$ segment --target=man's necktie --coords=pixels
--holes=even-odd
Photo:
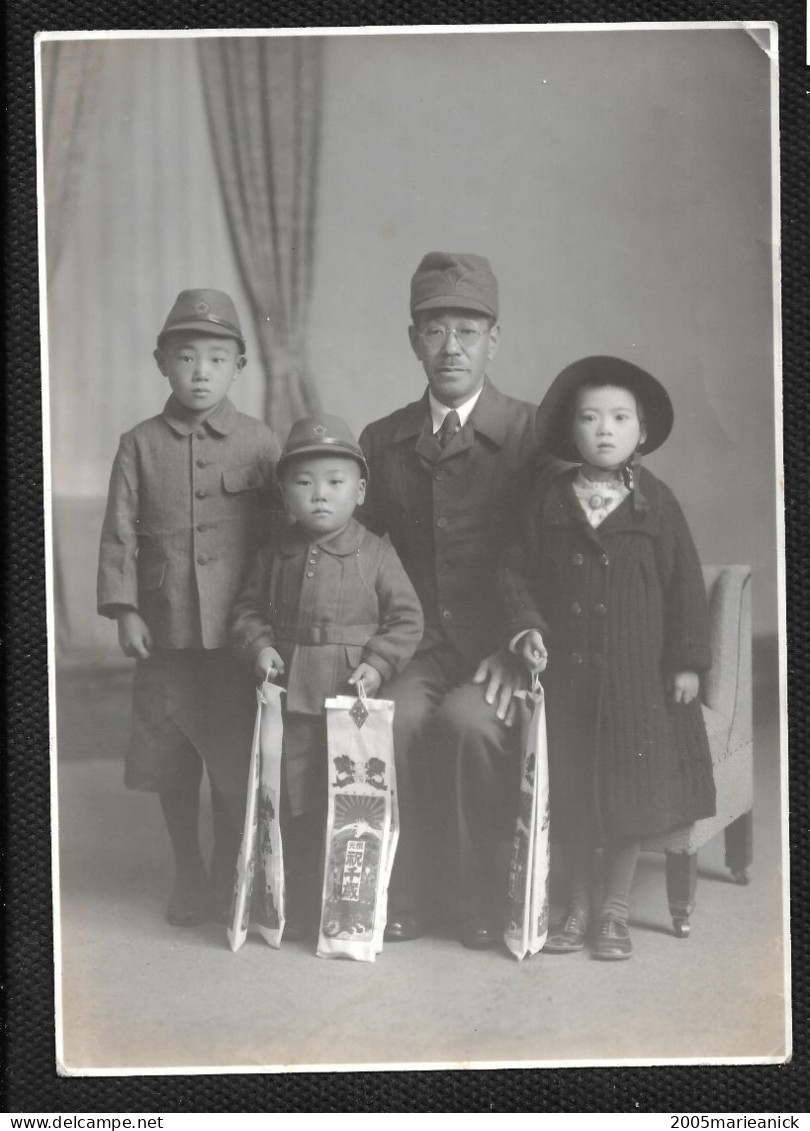
[[[445,416],[437,435],[440,447],[445,448],[452,438],[461,429],[461,424],[459,414],[454,410],[450,410]]]

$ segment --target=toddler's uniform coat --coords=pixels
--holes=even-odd
[[[420,603],[393,547],[352,519],[344,530],[320,543],[311,542],[298,523],[284,530],[278,543],[267,544],[259,553],[232,610],[232,641],[252,663],[265,646],[277,649],[285,664],[285,777],[288,797],[294,816],[315,807],[324,794],[325,762],[324,701],[337,694],[356,694],[347,679],[362,661],[373,665],[385,681],[404,666],[416,651],[424,628]]]
[[[113,618],[120,606],[136,609],[146,622],[153,637],[154,655],[136,664],[132,738],[127,755],[125,783],[131,788],[154,790],[188,787],[199,774],[199,764],[187,747],[190,741],[204,760],[221,793],[233,801],[236,817],[244,803],[254,702],[228,646],[227,623],[231,604],[260,543],[266,538],[279,504],[273,472],[279,451],[273,431],[259,421],[238,412],[227,397],[201,424],[171,395],[161,414],[142,422],[122,436],[112,471],[106,513],[102,530],[98,575],[98,613]]]
[[[671,490],[644,468],[639,473],[640,500],[631,493],[595,530],[588,522],[571,486],[577,470],[567,471],[545,483],[528,512],[521,540],[506,554],[498,574],[507,612],[509,639],[524,629],[538,628],[550,656],[542,680],[547,692],[551,817],[557,828],[587,825],[609,840],[660,832],[715,814],[715,797],[710,755],[699,698],[687,705],[673,703],[667,677],[679,671],[705,672],[711,665],[706,597],[699,561],[686,521]]]

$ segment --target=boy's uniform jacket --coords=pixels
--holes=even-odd
[[[101,541],[98,575],[98,612],[113,619],[120,605],[137,610],[150,629],[154,647],[150,657],[135,665],[132,736],[126,753],[125,782],[129,788],[153,791],[196,787],[199,763],[189,744],[203,760],[216,788],[228,803],[237,828],[242,821],[255,699],[228,647],[227,628],[230,605],[278,507],[273,474],[279,451],[273,432],[261,422],[238,412],[227,397],[204,422],[194,424],[185,408],[171,396],[161,414],[143,422],[122,436],[113,467]]]
[[[298,524],[284,530],[278,544],[270,543],[261,550],[232,609],[232,641],[252,663],[264,647],[273,646],[284,660],[287,691],[285,698],[284,776],[292,814],[313,808],[325,797],[325,698],[354,692],[347,679],[362,661],[374,665],[385,681],[402,669],[415,652],[424,628],[419,600],[392,546],[352,519],[346,529],[321,543],[312,543]]]
[[[259,421],[238,412],[227,397],[205,421],[196,425],[182,405],[171,395],[161,414],[141,423],[122,436],[113,467],[101,541],[98,577],[98,613],[115,618],[117,605],[136,609],[149,626],[156,648],[225,648],[229,610],[257,549],[266,538],[273,513],[279,510],[274,484],[274,467],[280,452],[273,432]]]
[[[361,662],[371,663],[386,681],[406,664],[415,651],[422,634],[423,620],[418,598],[392,546],[352,519],[346,529],[321,543],[312,543],[298,524],[284,530],[277,545],[268,543],[260,552],[232,609],[232,640],[253,662],[263,647],[272,646],[280,653],[286,667],[286,710],[307,714],[323,714],[325,698],[351,692],[346,679]]]
[[[672,491],[644,468],[637,479],[643,498],[628,497],[595,529],[590,526],[573,491],[574,469],[547,481],[528,510],[522,538],[505,556],[498,574],[510,639],[521,630],[539,628],[548,652],[548,666],[542,677],[547,696],[552,817],[560,827],[583,821],[607,838],[636,837],[665,830],[714,814],[715,798],[710,755],[699,698],[688,705],[673,703],[668,678],[678,671],[704,672],[711,666],[706,598],[700,563],[686,522]]]

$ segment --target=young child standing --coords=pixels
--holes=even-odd
[[[154,357],[172,392],[161,413],[124,434],[114,461],[101,540],[98,576],[98,613],[117,620],[119,643],[125,655],[136,660],[132,735],[126,757],[125,783],[129,788],[158,792],[174,854],[175,877],[167,912],[168,922],[178,926],[194,925],[228,905],[241,832],[255,703],[227,646],[227,614],[254,553],[265,536],[275,507],[274,468],[279,449],[271,428],[237,411],[226,394],[246,362],[244,337],[231,299],[219,290],[184,290],[175,302],[158,337]],[[214,847],[210,881],[201,851],[198,832],[199,790],[204,764],[210,780],[214,823]]]
[[[609,960],[630,958],[632,946],[627,924],[629,899],[641,839],[714,814],[715,796],[710,754],[699,699],[699,674],[710,667],[707,606],[701,568],[687,524],[672,492],[640,464],[640,456],[661,447],[673,426],[673,409],[667,392],[653,376],[627,361],[610,357],[589,357],[573,363],[555,378],[537,413],[539,441],[555,456],[579,465],[547,481],[529,507],[522,539],[507,556],[499,577],[508,612],[511,649],[521,655],[530,672],[545,671],[552,836],[561,846],[570,885],[565,920],[550,934],[544,950],[561,954],[583,949],[591,923],[591,879],[594,850],[604,846],[604,891],[593,941],[594,958]]]
[[[366,695],[374,696],[386,680],[402,669],[415,652],[423,631],[422,607],[392,545],[368,531],[352,515],[364,498],[368,471],[363,453],[343,419],[319,414],[295,422],[278,464],[278,480],[292,525],[261,550],[232,611],[232,641],[253,666],[256,679],[285,677],[281,818],[287,891],[285,938],[300,937],[314,922],[320,885],[319,872],[326,812],[327,780],[325,699],[348,693],[362,682]]]

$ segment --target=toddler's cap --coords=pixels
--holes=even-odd
[[[541,449],[563,460],[579,463],[580,457],[571,437],[572,407],[574,399],[581,388],[593,385],[614,385],[629,389],[643,407],[646,436],[642,449],[645,455],[655,450],[665,442],[673,426],[674,414],[672,403],[664,386],[651,374],[632,363],[617,357],[598,355],[579,359],[564,369],[557,375],[540,403],[536,417],[536,429]]]
[[[314,414],[298,420],[293,424],[277,465],[277,473],[281,473],[283,466],[295,457],[316,454],[334,454],[354,459],[360,466],[364,477],[368,479],[368,468],[363,452],[346,422],[341,418],[327,414]]]
[[[420,311],[441,308],[457,308],[481,313],[497,318],[499,309],[498,283],[487,258],[473,253],[430,252],[424,256],[411,280],[410,307],[412,315]]]
[[[162,340],[168,333],[178,331],[192,331],[236,339],[241,354],[245,353],[245,342],[235,307],[230,297],[223,292],[211,289],[191,289],[180,292],[157,339],[158,348],[161,348]]]

